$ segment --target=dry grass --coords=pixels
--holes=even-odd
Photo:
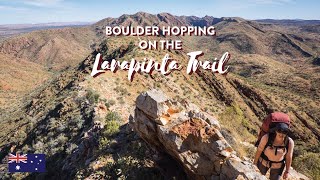
[[[226,108],[226,109],[223,113],[219,114],[219,120],[223,128],[227,129],[229,133],[230,133],[228,137],[224,136],[238,154],[242,157],[246,156],[247,157],[252,157],[252,152],[250,152],[248,148],[242,145],[241,142],[245,142],[253,144],[256,140],[256,136],[255,135],[250,133],[250,129],[252,129],[253,128],[249,120],[245,117],[243,112],[239,107],[238,105],[233,105],[231,106]],[[235,141],[228,139],[229,136],[233,137]]]
[[[36,88],[42,85],[52,74],[48,72],[41,66],[23,59],[18,59],[11,56],[2,54],[0,52],[0,58],[1,62],[0,67],[1,70],[0,75],[0,107],[5,108],[13,105],[20,102],[17,102],[28,93],[32,91]]]

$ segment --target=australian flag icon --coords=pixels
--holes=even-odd
[[[23,154],[21,155],[17,153],[18,154],[9,154],[8,161],[8,168],[9,172],[46,172],[45,155],[46,154]]]

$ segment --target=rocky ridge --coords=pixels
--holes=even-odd
[[[249,161],[241,160],[236,153],[224,138],[220,131],[220,126],[218,120],[206,113],[201,111],[198,107],[193,104],[187,102],[181,103],[172,100],[168,98],[159,90],[153,89],[139,95],[136,100],[136,108],[134,114],[130,119],[130,123],[136,132],[139,134],[141,138],[158,151],[167,153],[180,164],[186,173],[189,179],[258,179],[256,180],[268,179],[259,173],[258,169]],[[303,175],[293,170],[294,175],[288,179],[309,179]]]

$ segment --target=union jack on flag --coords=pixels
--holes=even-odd
[[[27,154],[21,155],[18,154],[14,155],[10,153],[9,154],[8,163],[14,163],[12,162],[18,163],[22,162],[23,163],[27,163]]]

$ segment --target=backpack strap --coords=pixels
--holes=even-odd
[[[273,161],[269,160],[269,159],[264,153],[265,149],[269,146],[274,147],[276,148],[275,155],[277,155],[277,149],[280,148],[285,148],[286,150],[285,156],[288,152],[289,140],[288,136],[285,137],[284,144],[286,145],[282,146],[273,146],[273,144],[276,134],[270,133],[268,135],[268,140],[261,155],[261,157],[265,160],[269,162],[271,168],[273,162],[274,163],[279,163],[283,162],[284,164],[285,160],[285,157],[283,160],[279,161]]]
[[[280,148],[284,148],[286,149],[286,153],[288,152],[289,140],[288,136],[286,136],[284,142],[284,146],[273,146],[273,143],[276,136],[277,135],[273,133],[269,133],[268,136],[268,140],[264,148],[264,151],[268,146],[273,147],[277,149]],[[277,151],[275,151],[275,155],[277,155]]]
[[[268,133],[268,139],[263,151],[269,146],[271,146],[272,148],[273,144],[276,134],[272,133]]]

